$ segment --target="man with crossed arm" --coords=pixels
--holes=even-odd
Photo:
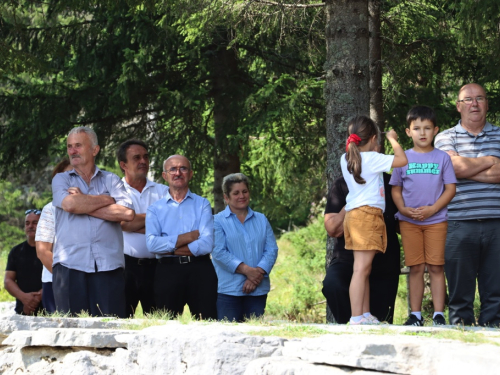
[[[477,278],[481,304],[481,308],[478,323],[483,326],[500,326],[500,320],[500,229],[500,128],[487,122],[488,99],[484,88],[472,82],[462,87],[459,92],[456,107],[462,118],[456,126],[437,135],[435,139],[435,147],[444,151],[450,155],[458,182],[456,186],[456,195],[448,206],[448,228],[445,252],[445,270],[449,291],[449,318],[451,324],[474,325],[476,322],[473,309]]]
[[[167,194],[148,208],[146,216],[146,242],[149,251],[155,254],[158,259],[155,281],[155,299],[158,308],[167,310],[175,315],[182,314],[185,304],[188,304],[191,314],[203,319],[216,319],[217,277],[209,255],[213,249],[213,219],[211,207],[209,201],[189,191],[189,182],[193,175],[189,160],[182,155],[172,155],[164,163],[164,171],[162,175],[169,185]]]
[[[133,220],[135,215],[131,202],[119,177],[112,173],[100,170],[95,164],[94,159],[99,151],[96,133],[88,127],[78,127],[71,130],[67,139],[67,150],[73,170],[55,175],[52,182],[53,204],[56,208],[56,239],[53,255],[53,286],[56,305],[58,311],[76,314],[84,310],[93,316],[110,315],[126,318],[123,270],[124,266],[123,239],[120,222]]]

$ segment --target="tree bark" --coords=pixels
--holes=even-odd
[[[324,92],[326,104],[326,115],[327,149],[328,154],[326,171],[329,189],[336,177],[341,176],[340,163],[340,157],[344,152],[348,121],[354,116],[360,114],[368,115],[370,108],[369,83],[370,72],[369,61],[369,49],[368,0],[326,0],[326,31],[327,53],[325,66],[326,78]],[[330,264],[335,243],[334,238],[329,238],[327,244],[326,267]],[[333,317],[327,308],[327,321],[333,321]]]
[[[382,77],[381,50],[380,27],[380,0],[369,0],[368,6],[369,14],[369,31],[370,35],[369,44],[370,66],[370,79],[369,83],[370,93],[370,117],[377,125],[382,132],[385,127],[383,104]]]
[[[225,207],[222,189],[222,181],[225,176],[232,173],[240,172],[239,146],[237,140],[233,137],[237,135],[238,124],[237,105],[239,100],[232,95],[238,92],[237,88],[235,87],[238,74],[238,64],[234,49],[227,49],[227,42],[221,37],[219,40],[211,59],[212,87],[211,94],[214,100],[213,115],[215,132],[214,153],[214,184],[213,188],[214,198],[214,214],[222,211]]]

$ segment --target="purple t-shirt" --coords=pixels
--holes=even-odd
[[[390,184],[396,186],[402,186],[402,194],[405,206],[415,208],[433,205],[443,193],[445,184],[449,184],[457,182],[450,156],[446,153],[436,148],[427,153],[420,153],[416,152],[412,149],[405,151],[408,161],[406,166],[399,168],[394,168],[391,178]],[[405,216],[398,212],[396,215],[397,219],[420,225],[428,225],[442,222],[447,220],[447,207],[445,207],[424,221],[417,221]]]

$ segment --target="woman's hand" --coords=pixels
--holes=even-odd
[[[251,293],[256,289],[257,285],[252,282],[248,279],[247,279],[244,284],[243,287],[243,292],[247,294]]]

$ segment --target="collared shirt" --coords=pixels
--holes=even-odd
[[[41,241],[41,242],[54,243],[55,237],[55,208],[51,202],[43,207],[41,215],[38,222],[37,227],[35,239],[36,242]],[[43,265],[42,278],[42,283],[52,282],[52,273]]]
[[[126,190],[132,201],[136,214],[145,214],[150,205],[164,197],[168,190],[167,185],[160,184],[147,180],[146,184],[141,193],[127,183],[125,178],[122,179]],[[140,259],[145,258],[155,258],[154,254],[150,253],[147,248],[145,234],[134,232],[129,232],[123,231],[124,247],[124,254]]]
[[[468,179],[457,179],[456,194],[448,206],[448,214],[449,220],[466,220],[477,219],[500,218],[500,184],[479,182]],[[500,128],[487,122],[482,130],[479,134],[475,135],[468,132],[461,126],[461,120],[457,125],[438,134],[435,139],[435,147],[443,151],[455,151],[461,156],[470,158],[474,158],[486,156],[494,156],[500,159]]]
[[[124,268],[123,237],[120,223],[108,221],[85,214],[75,214],[67,212],[62,209],[62,200],[69,195],[68,191],[69,187],[78,187],[83,194],[96,195],[108,195],[115,199],[116,204],[129,208],[133,208],[131,200],[126,191],[120,178],[114,174],[106,171],[102,171],[96,166],[95,171],[89,185],[73,170],[57,174],[52,181],[53,204],[56,208],[56,239],[53,252],[54,256],[53,264],[60,264],[68,268],[89,273],[114,270],[118,268]]]
[[[277,257],[278,249],[274,234],[269,222],[265,216],[248,208],[248,213],[243,224],[227,205],[225,210],[215,215],[214,220],[215,244],[212,259],[218,278],[218,293],[240,296],[251,295],[255,296],[267,294],[270,289],[270,281],[269,276]],[[266,273],[263,280],[252,293],[246,294],[242,291],[246,276],[236,273],[236,269],[242,262],[251,267],[261,267]]]
[[[146,241],[148,250],[159,258],[169,255],[175,251],[178,235],[198,230],[200,234],[199,238],[193,242],[187,245],[189,249],[194,256],[201,256],[211,253],[213,248],[213,219],[211,207],[208,200],[193,193],[189,190],[184,199],[179,203],[172,198],[168,189],[166,196],[153,204],[148,208],[146,216]]]

